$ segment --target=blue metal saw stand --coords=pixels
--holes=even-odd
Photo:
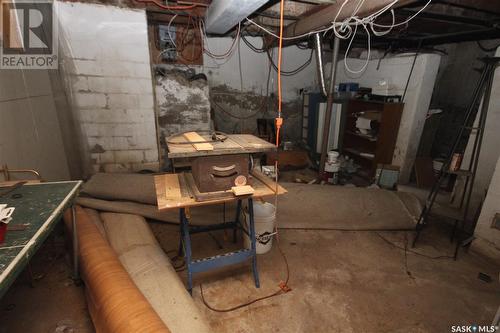
[[[249,230],[245,229],[240,220],[240,215],[242,208],[242,199],[237,200],[237,210],[235,220],[231,222],[216,224],[205,226],[190,226],[184,207],[180,209],[180,226],[181,238],[179,250],[179,254],[184,253],[185,260],[187,268],[187,278],[188,290],[192,295],[192,278],[194,273],[204,272],[225,266],[240,263],[250,259],[252,260],[252,268],[256,288],[260,287],[257,265],[256,250],[256,241],[253,206],[253,200],[250,196],[248,199],[249,223]],[[190,235],[196,233],[214,231],[212,230],[233,229],[233,241],[236,242],[237,232],[238,228],[242,229],[251,239],[251,249],[243,249],[236,251],[195,260],[192,260],[192,253]]]

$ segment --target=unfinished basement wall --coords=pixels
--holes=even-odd
[[[0,166],[6,164],[12,169],[34,169],[40,172],[42,178],[49,181],[66,180],[70,179],[70,175],[60,127],[48,70],[21,70],[11,69],[9,70],[0,70]]]
[[[211,104],[215,117],[214,121],[220,130],[230,133],[250,133],[257,134],[256,118],[265,118],[274,119],[277,115],[277,73],[272,67],[268,80],[269,66],[269,61],[266,53],[255,53],[241,39],[239,47],[227,60],[217,60],[204,55],[204,61],[203,72],[207,75],[210,87]],[[284,125],[282,129],[284,140],[299,141],[301,134],[302,91],[307,88],[318,89],[316,74],[316,58],[312,57],[311,62],[305,69],[293,76],[282,76]],[[311,50],[304,50],[294,46],[290,46],[283,49],[283,56],[282,71],[289,71],[297,68],[306,62],[311,56]],[[232,42],[232,38],[209,38],[208,45],[212,53],[221,54],[228,50]],[[247,40],[258,48],[262,47],[262,37],[247,37]],[[277,65],[277,52],[274,48],[273,53],[274,61]],[[265,97],[269,95],[269,100]]]
[[[493,220],[496,215],[500,214],[500,158],[498,158],[490,184],[488,188],[488,192],[483,204],[483,206],[476,226],[475,235],[476,239],[472,242],[472,249],[485,255],[500,264],[500,229],[493,227]]]
[[[410,78],[404,102],[405,103],[392,163],[401,167],[399,182],[404,184],[409,181],[429,107],[434,86],[440,63],[440,56],[436,54],[421,54],[417,56],[414,68]],[[366,69],[362,74],[351,74],[345,68],[343,60],[338,63],[337,82],[358,82],[360,86],[372,88],[378,86],[381,80],[387,81],[397,95],[403,95],[411,70],[415,54],[402,54],[402,55],[370,60]],[[347,58],[348,66],[354,70],[360,69],[364,65],[366,60]]]
[[[473,190],[471,202],[471,211],[474,212],[480,201],[484,199],[484,193],[493,185],[495,169],[497,166],[500,155],[500,150],[498,144],[500,141],[500,133],[499,129],[500,125],[500,68],[497,68],[493,80],[491,96],[488,107],[488,111],[483,138]],[[470,157],[473,149],[473,145],[477,132],[473,131],[469,138],[464,155],[462,164],[466,169],[470,162]],[[500,47],[496,52],[495,56],[500,56]],[[475,120],[474,128],[478,125],[478,119]]]
[[[466,110],[471,101],[472,95],[480,77],[480,69],[484,66],[480,58],[487,56],[493,56],[495,52],[494,47],[500,44],[500,40],[481,41],[481,44],[488,49],[493,47],[493,51],[482,50],[479,46],[477,42],[467,42],[439,45],[437,48],[447,53],[442,56],[441,64],[431,102],[431,108],[444,110],[442,114],[432,147],[432,158],[446,158],[454,140],[463,121]],[[461,145],[460,149],[465,149],[466,139]]]
[[[156,97],[159,108],[159,124],[162,134],[189,130],[210,128],[212,120],[216,129],[228,133],[248,133],[257,134],[257,118],[275,119],[277,115],[277,72],[272,68],[268,80],[269,62],[266,53],[255,53],[240,39],[239,54],[237,49],[226,59],[213,59],[204,53],[203,66],[189,66],[198,73],[204,73],[208,80],[208,85],[202,80],[190,82],[178,71],[186,71],[186,66],[162,65],[166,70],[165,78],[157,78]],[[283,133],[285,140],[299,140],[301,133],[301,111],[302,99],[301,92],[305,87],[317,89],[316,76],[316,64],[313,56],[311,62],[303,71],[293,76],[283,76],[283,112],[284,122]],[[283,70],[287,71],[299,67],[311,57],[311,51],[291,46],[283,50]],[[224,54],[231,46],[233,39],[228,37],[222,38],[209,38],[205,47],[215,54]],[[260,48],[262,44],[262,37],[246,37],[252,44]],[[179,93],[181,86],[186,93]],[[194,120],[191,124],[186,123],[188,119]],[[274,51],[275,64],[277,56]],[[241,60],[241,76],[240,73],[240,58]]]
[[[190,80],[190,75],[183,71],[166,66],[156,71],[155,84],[156,105],[157,109],[159,134],[162,151],[166,152],[167,147],[165,141],[169,136],[188,131],[207,131],[211,129],[211,123],[209,89],[207,81],[203,79]]]
[[[146,17],[144,11],[95,4],[62,2],[57,2],[60,39],[60,67],[68,100],[75,120],[80,125],[76,135],[81,136],[82,162],[85,176],[100,171],[112,172],[121,171],[134,171],[144,169],[158,170],[158,154],[152,80],[150,67]]]

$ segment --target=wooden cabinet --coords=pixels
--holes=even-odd
[[[403,109],[404,103],[387,103],[376,101],[370,101],[351,99],[347,104],[343,137],[342,153],[352,158],[355,162],[361,166],[359,174],[368,177],[373,177],[378,164],[391,164]],[[370,120],[370,124],[371,130],[360,130],[356,124],[359,117],[364,118],[360,122],[368,123],[366,119]]]

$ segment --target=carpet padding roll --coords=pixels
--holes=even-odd
[[[420,204],[417,198],[411,194],[379,189],[338,186],[298,184],[294,183],[286,183],[282,185],[289,190],[287,194],[279,197],[277,217],[279,222],[279,226],[285,228],[303,228],[351,230],[414,230],[416,221],[421,210]]]
[[[194,302],[177,273],[172,266],[169,259],[161,248],[144,218],[137,215],[109,213],[100,213],[106,231],[109,242],[134,282],[150,303],[160,317],[173,333],[206,333],[211,332],[206,319]],[[176,248],[178,244],[172,244],[172,248]]]
[[[156,205],[156,192],[154,182],[154,176],[150,174],[116,173],[97,173],[90,178],[83,186],[81,192],[96,198],[111,200],[123,200],[155,205]]]
[[[80,269],[91,299],[90,310],[97,332],[122,333],[170,333],[168,329],[143,295],[138,289],[112,249],[87,214],[81,207],[77,206],[76,212],[80,261]],[[71,214],[65,214],[66,223],[71,224]]]

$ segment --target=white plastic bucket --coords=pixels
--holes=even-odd
[[[254,219],[256,238],[256,254],[264,254],[270,251],[272,246],[276,216],[276,211],[275,206],[269,203],[254,202],[253,206],[254,208]],[[250,249],[251,247],[251,241],[249,236],[245,233],[243,233],[244,243],[245,248]],[[244,212],[245,222],[245,229],[250,233],[249,226],[250,217],[247,211]]]
[[[328,162],[331,163],[337,163],[337,160],[339,156],[339,153],[336,151],[332,151],[334,150],[327,152],[328,158]]]

